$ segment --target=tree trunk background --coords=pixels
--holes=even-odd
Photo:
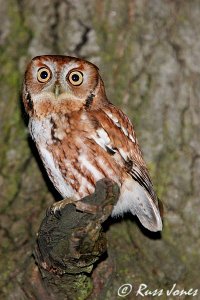
[[[147,284],[150,289],[170,289],[175,282],[179,290],[200,289],[199,269],[200,265],[200,206],[199,202],[200,188],[200,101],[199,97],[200,77],[200,0],[123,0],[72,0],[44,0],[40,1],[10,0],[6,1],[0,0],[0,88],[1,92],[0,109],[0,243],[0,299],[19,300],[27,299],[28,289],[23,283],[26,262],[31,259],[37,231],[44,216],[46,208],[58,198],[45,173],[34,146],[28,137],[27,120],[21,107],[20,90],[26,65],[33,56],[44,54],[57,54],[72,55],[85,58],[98,65],[106,87],[108,98],[129,115],[134,125],[157,192],[165,207],[164,228],[161,239],[158,234],[151,234],[142,229],[132,217],[118,222],[113,221],[107,232],[109,255],[113,260],[115,267],[112,277],[102,288],[102,299],[120,299],[117,295],[118,288],[125,283],[133,284],[133,290],[126,299],[135,299],[135,292],[141,283]],[[173,299],[163,294],[162,299]],[[189,299],[188,295],[179,299]],[[146,296],[150,300],[156,297]],[[196,298],[200,299],[200,292]]]

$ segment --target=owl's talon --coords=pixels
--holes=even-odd
[[[47,216],[52,215],[53,215],[57,218],[60,218],[61,214],[61,212],[60,205],[57,206],[56,204],[58,203],[56,203],[52,205],[48,208],[47,209],[46,214]]]
[[[61,215],[61,211],[60,207],[57,208],[55,207],[52,212],[52,213],[58,220],[60,218],[62,214]]]
[[[55,208],[54,204],[53,206],[52,204],[48,209],[47,207],[46,215],[48,216],[53,215],[57,218],[58,218],[58,214],[62,215],[61,214],[59,211],[59,208]]]
[[[59,219],[61,217],[62,213],[61,214],[62,208],[63,210],[65,206],[69,204],[73,204],[74,202],[72,198],[68,198],[64,199],[51,205],[47,210],[46,213],[47,216],[52,215],[53,215],[57,218]]]

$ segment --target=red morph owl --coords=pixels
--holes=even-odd
[[[49,55],[35,57],[30,63],[26,70],[23,88],[23,100],[26,112],[30,115],[29,124],[30,134],[34,140],[49,177],[57,190],[64,198],[69,197],[79,200],[83,197],[94,192],[97,180],[107,177],[116,182],[120,188],[120,196],[111,216],[120,216],[129,211],[138,217],[143,226],[152,231],[162,231],[162,222],[158,205],[158,200],[156,195],[138,144],[133,126],[127,116],[107,99],[103,82],[95,65],[82,59],[67,56]]]

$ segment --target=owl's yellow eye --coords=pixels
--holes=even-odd
[[[79,71],[72,71],[69,76],[68,78],[71,84],[75,85],[76,86],[81,85],[83,81],[83,74]]]
[[[49,80],[51,77],[51,73],[49,69],[44,67],[43,67],[39,69],[37,74],[37,78],[39,82],[44,83],[48,81],[49,81]]]

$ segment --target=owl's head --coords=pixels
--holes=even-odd
[[[74,111],[78,111],[82,109],[95,109],[107,102],[103,83],[98,71],[98,68],[93,64],[87,61],[73,57],[53,55],[45,55],[43,56],[38,56],[32,59],[27,68],[25,75],[23,90],[23,100],[26,111],[30,116],[41,117],[46,116],[52,113],[69,113]]]

